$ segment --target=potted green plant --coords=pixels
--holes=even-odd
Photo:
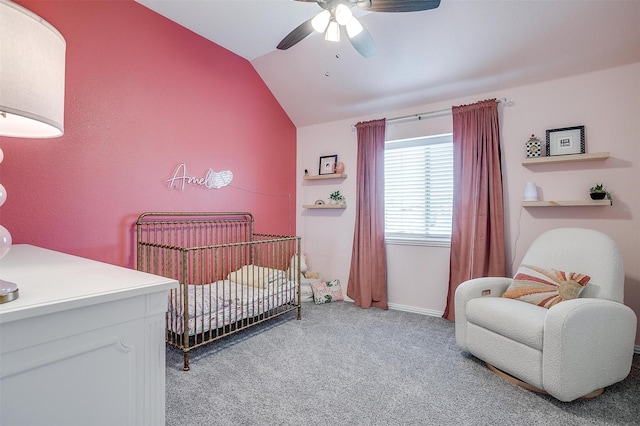
[[[610,194],[606,189],[602,183],[600,183],[593,186],[589,189],[590,195],[590,197],[594,200],[601,200],[607,198],[608,200],[612,200],[612,198]]]
[[[341,194],[339,190],[330,194],[330,199],[333,204],[338,204],[342,205],[346,203],[346,198]]]

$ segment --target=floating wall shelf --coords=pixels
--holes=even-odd
[[[323,205],[303,205],[303,208],[310,209],[346,209],[346,205],[329,204],[325,204]]]
[[[522,165],[552,164],[551,163],[559,164],[557,163],[561,163],[587,161],[604,160],[610,157],[610,152],[601,152],[599,153],[594,153],[576,154],[553,156],[537,157],[527,158],[522,160]]]
[[[521,206],[528,207],[579,207],[590,206],[588,207],[597,206],[611,206],[612,202],[609,200],[569,200],[567,201],[523,201]]]
[[[314,176],[308,175],[306,175],[302,178],[305,180],[314,180],[331,179],[335,179],[346,178],[348,174],[328,174],[324,175],[312,175]]]

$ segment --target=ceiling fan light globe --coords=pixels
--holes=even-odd
[[[335,10],[335,18],[336,22],[340,25],[345,25],[352,19],[353,15],[350,8],[343,4],[338,4]]]
[[[337,22],[332,20],[329,24],[325,34],[325,40],[335,42],[339,42],[340,40],[340,28]]]
[[[349,38],[352,38],[356,36],[362,32],[363,28],[363,27],[359,21],[353,16],[352,17],[346,25],[346,27],[347,33]]]
[[[323,10],[323,11],[319,13],[312,19],[311,24],[316,32],[322,33],[326,30],[329,23],[331,17],[331,13],[327,10]]]

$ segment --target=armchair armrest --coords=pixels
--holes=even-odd
[[[467,350],[466,343],[466,332],[467,328],[466,309],[466,305],[468,301],[474,298],[485,297],[500,297],[512,282],[512,278],[500,277],[483,277],[465,281],[458,286],[455,293],[455,302],[454,307],[455,311],[456,333],[456,343],[462,350]]]
[[[543,381],[545,390],[558,399],[564,401],[570,401],[585,395],[595,390],[622,380],[629,374],[633,356],[637,319],[633,310],[621,303],[603,299],[587,298],[579,298],[562,302],[550,308],[545,320],[543,352]]]

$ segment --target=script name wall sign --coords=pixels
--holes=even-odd
[[[179,189],[183,192],[187,185],[193,185],[209,189],[219,189],[230,184],[233,178],[233,173],[230,171],[223,171],[217,172],[210,168],[203,177],[198,177],[187,174],[186,165],[185,163],[181,163],[176,168],[171,178],[167,179],[168,189]]]

